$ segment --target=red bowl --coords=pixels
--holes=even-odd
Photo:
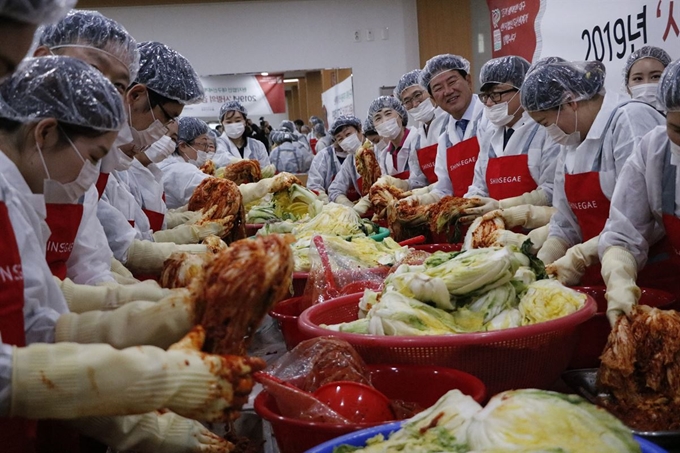
[[[245,227],[246,233],[246,237],[250,237],[256,235],[256,233],[265,225],[261,223],[258,224],[246,224]]]
[[[309,276],[309,272],[293,272],[293,279],[292,283],[293,289],[293,297],[298,297],[303,295],[307,281]]]
[[[598,368],[600,364],[600,357],[606,345],[611,328],[606,316],[607,304],[605,297],[606,287],[602,286],[591,286],[589,287],[573,287],[573,289],[590,295],[597,304],[597,312],[593,317],[582,325],[580,338],[567,369]],[[670,293],[655,289],[641,288],[641,296],[638,304],[665,309],[670,309],[677,299]]]
[[[308,301],[305,305],[305,297],[294,297],[282,301],[278,303],[270,310],[269,315],[276,320],[282,333],[287,349],[290,350],[306,338],[300,334],[298,326],[298,319],[304,308],[309,305]]]
[[[457,388],[463,393],[469,395],[481,404],[486,399],[486,390],[484,384],[474,376],[454,369],[439,367],[400,365],[368,365],[373,385],[389,398],[415,403],[424,408],[430,407],[448,391]],[[319,444],[345,434],[381,424],[382,423],[368,423],[341,425],[317,423],[287,418],[280,415],[274,399],[268,392],[262,391],[255,399],[254,406],[257,413],[264,419],[271,423],[278,446],[281,453],[301,453]]]

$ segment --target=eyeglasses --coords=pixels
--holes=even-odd
[[[191,146],[197,148],[201,151],[206,152],[208,148],[208,142],[206,141],[202,142],[193,142],[193,144],[189,146]]]
[[[415,93],[412,97],[403,99],[403,104],[407,109],[411,108],[414,102],[416,102],[421,103],[425,98],[425,90],[421,90],[416,92]]]
[[[165,124],[176,119],[177,117],[178,116],[173,116],[168,113],[163,107],[161,103],[157,104],[157,105],[163,113],[167,119],[168,120],[163,123]]]
[[[489,99],[495,104],[501,101],[503,95],[511,92],[515,92],[519,91],[515,88],[513,88],[508,90],[496,92],[484,93],[480,94],[479,97],[482,103],[486,104]]]

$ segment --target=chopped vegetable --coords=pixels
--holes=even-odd
[[[583,307],[587,299],[586,295],[566,287],[555,280],[540,280],[529,285],[527,292],[521,299],[518,307],[522,317],[522,324],[527,325],[551,320],[566,316],[578,310]]]

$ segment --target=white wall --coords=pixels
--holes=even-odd
[[[418,36],[415,0],[300,0],[217,3],[153,7],[130,7],[100,8],[101,13],[122,23],[138,41],[154,40],[164,42],[178,51],[190,60],[200,75],[210,75],[257,72],[271,72],[327,68],[353,68],[356,112],[357,117],[365,118],[370,102],[379,95],[379,87],[395,85],[402,74],[419,66]],[[375,41],[366,41],[365,30],[374,29]],[[387,40],[381,40],[380,29],[385,27],[389,29]],[[354,30],[362,30],[361,42],[354,42]]]

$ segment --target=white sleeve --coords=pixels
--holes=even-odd
[[[329,153],[325,152],[316,153],[318,154],[313,158],[309,171],[307,183],[307,188],[318,191],[322,190],[327,193],[330,183],[326,183],[326,176],[330,171],[330,164]]]
[[[209,176],[191,164],[179,162],[165,168],[163,175],[163,184],[166,195],[166,204],[168,209],[175,209],[186,205],[189,201],[196,187],[205,179]]]
[[[611,202],[609,217],[601,234],[598,248],[600,259],[609,247],[618,246],[625,248],[633,255],[637,263],[638,269],[643,268],[646,263],[650,246],[655,243],[664,236],[665,231],[663,226],[654,215],[655,210],[661,211],[661,206],[654,207],[650,205],[650,200],[654,199],[661,200],[661,193],[650,194],[650,186],[661,188],[660,182],[663,176],[663,165],[658,168],[650,168],[646,161],[650,153],[649,144],[644,138],[640,145],[636,147],[633,153],[623,167],[620,178],[627,183],[616,185]]]
[[[328,190],[329,201],[334,201],[340,195],[346,195],[349,188],[356,183],[356,170],[354,164],[354,159],[350,157],[346,158],[342,165],[340,170],[335,179],[331,184]]]
[[[419,142],[420,130],[419,128],[413,128],[411,131],[403,148],[408,148],[409,152],[408,167],[410,172],[408,181],[410,189],[420,188],[428,185],[428,180],[421,168],[418,158],[418,150],[415,146],[425,140]]]
[[[229,153],[229,148],[226,142],[226,138],[222,136],[219,136],[216,142],[216,151],[212,159],[213,162],[217,168],[224,167],[228,165],[234,161],[239,159]]]
[[[261,168],[263,168],[271,164],[269,156],[265,147],[263,143],[258,140],[254,139],[249,139],[249,145],[251,148],[255,157],[260,164]]]
[[[616,176],[620,175],[626,161],[632,153],[634,148],[646,134],[658,126],[665,124],[663,116],[654,109],[648,106],[635,103],[630,103],[619,110],[623,111],[612,128],[613,132],[611,138],[613,145],[613,156],[615,164]]]
[[[542,145],[540,149],[540,160],[539,169],[538,188],[542,190],[548,201],[548,205],[552,205],[554,186],[555,173],[558,159],[560,154],[561,146],[553,141],[547,134],[547,129],[541,126],[537,132],[534,142],[538,137],[540,133],[544,138],[540,142]]]
[[[438,194],[441,197],[449,195],[453,195],[453,190],[448,171],[447,158],[447,145],[446,147],[447,131],[441,134],[438,140],[438,145],[435,166],[435,172],[439,180],[434,185],[433,192]]]
[[[72,252],[67,262],[67,277],[79,284],[94,285],[98,283],[115,281],[110,269],[113,254],[110,248],[103,228],[97,216],[98,194],[93,185],[86,193],[83,209],[83,216],[77,234]]]
[[[109,246],[115,258],[123,264],[127,261],[127,252],[130,246],[135,239],[142,240],[141,235],[130,225],[128,221],[122,213],[112,206],[103,198],[99,200],[97,207],[97,216],[101,225],[104,229]]]
[[[486,172],[489,160],[488,151],[490,147],[480,140],[480,150],[477,161],[475,164],[473,181],[464,197],[468,198],[471,197],[488,197],[489,195],[486,180]]]
[[[564,160],[566,153],[563,149],[557,160],[554,184],[553,205],[556,209],[555,213],[552,217],[549,226],[549,237],[556,237],[562,240],[569,247],[582,242],[582,234],[576,217],[570,207],[566,195],[565,188]]]

